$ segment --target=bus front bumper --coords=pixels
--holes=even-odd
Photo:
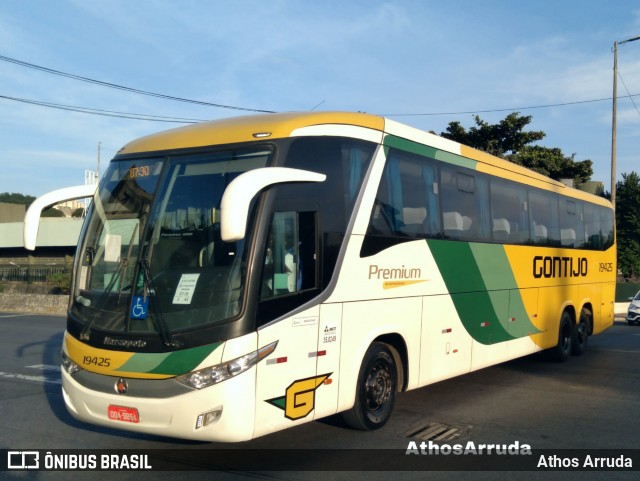
[[[65,404],[71,415],[78,420],[110,428],[194,440],[232,442],[246,441],[253,437],[254,429],[254,408],[255,368],[216,385],[171,397],[158,398],[148,397],[138,397],[117,394],[115,388],[113,394],[92,390],[79,383],[63,369],[62,374],[62,388]],[[119,378],[112,378],[115,385]]]

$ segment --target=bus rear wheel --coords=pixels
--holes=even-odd
[[[548,350],[547,352],[551,360],[559,362],[565,362],[571,354],[573,349],[574,331],[572,317],[566,310],[562,315],[560,322],[558,336],[558,342],[556,346]]]
[[[389,419],[393,410],[397,385],[397,367],[393,356],[387,347],[381,343],[373,343],[366,352],[359,372],[356,390],[356,396],[353,408],[343,413],[342,417],[346,424],[352,428],[362,430],[374,430],[382,427]]]
[[[574,330],[574,334],[572,342],[572,354],[576,356],[584,354],[587,348],[589,336],[591,329],[592,315],[589,309],[583,308],[580,316],[580,320]]]

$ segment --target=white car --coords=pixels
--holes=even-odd
[[[631,302],[628,308],[627,318],[626,319],[629,325],[640,324],[640,290],[634,297],[630,297],[629,300]]]

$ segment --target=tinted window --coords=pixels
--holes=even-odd
[[[614,217],[613,210],[603,207],[599,207],[600,215],[602,231],[601,230],[602,242],[602,248],[607,249],[613,245],[614,239]]]
[[[361,255],[372,255],[399,242],[426,237],[441,237],[456,240],[572,248],[599,249],[613,245],[613,216],[611,210],[579,200],[467,169],[442,163],[430,158],[390,149],[377,193]]]
[[[569,198],[561,197],[559,206],[560,216],[560,233],[561,245],[565,247],[578,247],[583,245],[585,236],[583,216],[583,203]]]
[[[261,300],[292,294],[317,287],[316,265],[317,259],[316,221],[314,212],[300,213],[289,211],[289,212],[275,212],[271,224],[264,256],[260,296]]]
[[[441,170],[441,198],[443,219],[442,223],[445,237],[453,239],[487,241],[491,239],[489,198],[488,191],[488,182],[487,177],[467,171],[444,166]]]
[[[560,238],[558,214],[558,199],[557,195],[544,191],[533,189],[529,191],[530,230],[531,242],[536,245],[556,246],[560,244]]]
[[[437,171],[435,165],[423,157],[391,151],[381,181],[372,213],[368,231],[368,235],[419,238],[436,236],[440,235],[439,199],[437,181]]]
[[[491,179],[492,233],[493,239],[498,242],[502,242],[519,244],[528,243],[530,234],[529,229],[527,194],[526,189],[520,185],[495,179]]]

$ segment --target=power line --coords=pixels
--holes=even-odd
[[[275,113],[274,111],[232,106],[178,97],[137,89],[64,72],[0,55],[0,60],[52,74],[98,85],[144,95],[194,104],[236,110],[264,113]],[[46,102],[0,95],[0,98],[47,107],[84,113],[139,120],[180,123],[192,123],[204,121],[200,119],[189,119],[112,111],[50,103]],[[386,117],[398,117],[459,115],[516,111],[568,106],[607,101],[612,101],[611,97],[595,99],[529,106],[452,112],[392,113],[380,113],[379,115]],[[639,96],[640,94],[630,94],[627,88],[627,96],[638,110],[633,98]],[[322,101],[311,110],[315,109],[325,101]]]
[[[135,120],[153,121],[158,122],[188,124],[202,122],[210,119],[200,119],[164,116],[97,109],[93,108],[54,103],[36,100],[3,95],[0,95],[0,99],[9,100],[43,107],[88,114]],[[606,101],[612,101],[611,97],[602,99],[597,99],[536,106],[496,109],[480,110],[461,112],[419,113],[378,114],[385,117],[402,116],[430,116],[471,114],[512,111],[517,111],[529,109],[547,108]],[[630,94],[627,89],[628,95],[623,97],[628,97],[632,102],[638,111],[638,109],[632,97],[640,96],[640,94]]]
[[[157,93],[120,85],[73,74],[68,73],[26,62],[16,59],[0,55],[0,60],[47,73],[102,86],[144,95],[165,99],[212,107],[244,111],[263,113],[274,113],[273,111],[249,108],[213,103],[197,100]]]
[[[241,107],[214,103],[157,93],[111,83],[65,72],[41,66],[16,59],[0,55],[0,60],[52,74],[98,85],[144,95],[171,100],[206,106],[236,110],[263,113],[275,113],[274,111]],[[378,114],[387,117],[433,116],[474,114],[485,113],[506,112],[568,106],[607,101],[611,101],[612,97],[595,99],[520,107],[451,112],[396,113]],[[633,97],[640,96],[640,94],[628,94],[628,96],[633,102]],[[126,113],[117,113],[126,116],[131,115]],[[147,117],[143,114],[131,114],[140,116]],[[83,107],[77,107],[78,111],[82,111]],[[323,103],[323,101],[311,110],[313,110]],[[85,109],[88,110],[98,110],[96,109]],[[31,101],[35,103],[38,101]]]
[[[637,113],[640,115],[640,111],[638,108],[638,107],[632,97],[633,97],[629,92],[629,91],[619,69],[618,69],[617,73],[623,85],[635,108]]]
[[[205,119],[193,119],[176,117],[158,116],[154,115],[133,113],[105,110],[61,104],[59,104],[22,98],[0,95],[0,99],[4,99],[34,105],[62,110],[104,116],[137,120],[141,120],[171,123],[182,123],[180,124],[203,122]]]
[[[510,108],[479,110],[468,111],[450,112],[424,113],[402,113],[380,114],[379,115],[387,117],[416,116],[432,116],[455,115],[472,114],[487,113],[504,112],[546,108],[559,107],[583,104],[607,101],[611,102],[612,96],[607,98],[593,99],[587,100],[540,105]],[[629,97],[633,102],[633,97],[640,96],[640,94],[629,94],[625,97]]]

